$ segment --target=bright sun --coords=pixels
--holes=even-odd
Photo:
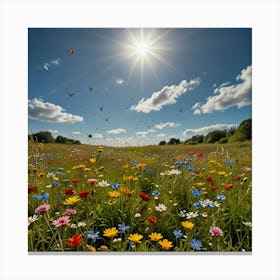
[[[158,79],[156,71],[156,63],[160,62],[163,63],[168,64],[163,56],[168,48],[166,44],[163,39],[169,30],[157,34],[154,30],[147,29],[135,29],[137,30],[130,29],[126,29],[126,36],[123,42],[122,47],[122,54],[129,62],[131,66],[127,80],[130,79],[134,72],[140,71],[141,79],[143,85],[144,72],[148,72],[146,70],[150,69],[156,78]]]
[[[142,57],[146,56],[149,52],[149,45],[148,43],[143,41],[138,41],[140,42],[136,42],[135,46],[135,50],[137,54],[141,57]]]

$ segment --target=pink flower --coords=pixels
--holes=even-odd
[[[69,224],[70,220],[68,216],[64,216],[60,218],[57,218],[59,219],[53,221],[52,223],[56,228]]]
[[[64,213],[63,215],[66,216],[71,216],[76,214],[76,210],[72,209],[67,209]]]
[[[88,179],[88,181],[86,181],[92,185],[96,184],[98,181],[97,179]]]
[[[210,227],[210,230],[209,231],[213,237],[214,236],[219,237],[223,235],[223,231],[218,227]]]
[[[39,206],[35,209],[35,213],[38,213],[36,214],[41,213],[47,212],[50,208],[50,205],[46,204],[44,204]]]

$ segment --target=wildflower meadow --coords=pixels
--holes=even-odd
[[[28,189],[28,252],[68,251],[91,252],[156,252],[160,251],[191,252],[204,251],[232,252],[252,250],[252,205],[251,142],[224,144],[202,144],[193,146],[183,145],[169,146],[115,147],[84,145],[49,144],[29,142]]]

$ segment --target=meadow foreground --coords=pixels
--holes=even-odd
[[[211,251],[228,252],[252,250],[252,207],[251,142],[228,144],[206,144],[190,146],[182,145],[131,147],[118,148],[86,145],[41,144],[29,142],[28,183],[28,252],[50,251],[127,252],[140,251],[144,252],[171,251],[185,252],[194,251]]]

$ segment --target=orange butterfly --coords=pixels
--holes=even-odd
[[[67,52],[69,55],[73,55],[74,51],[71,47],[68,51],[67,49]]]

